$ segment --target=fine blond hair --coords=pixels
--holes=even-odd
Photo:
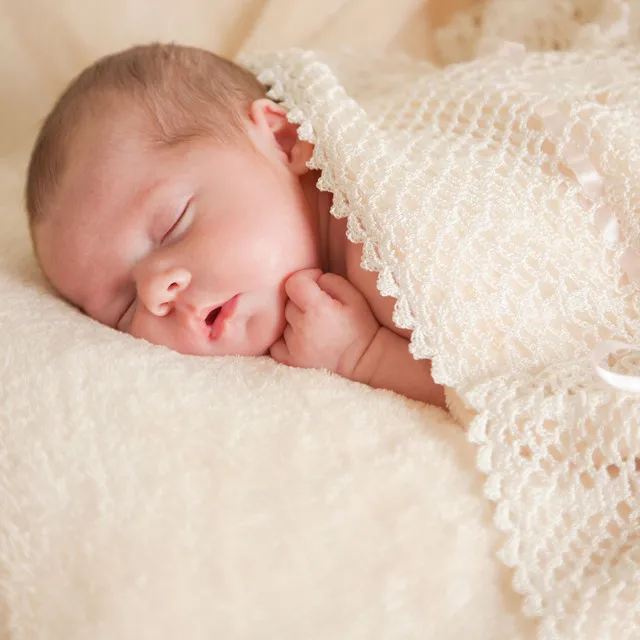
[[[26,207],[31,227],[43,217],[64,174],[71,148],[81,126],[89,118],[109,118],[111,105],[130,102],[143,110],[149,117],[151,141],[163,145],[176,145],[204,135],[222,143],[232,142],[245,136],[244,122],[250,103],[265,96],[265,89],[248,70],[207,50],[173,44],[154,44],[130,48],[101,58],[81,72],[67,87],[45,119],[37,137],[29,162],[25,193]]]

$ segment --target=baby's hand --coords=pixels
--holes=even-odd
[[[297,367],[327,369],[348,378],[353,378],[358,363],[378,332],[380,326],[363,295],[345,279],[335,274],[323,274],[319,269],[308,269],[296,273],[289,278],[284,287],[289,298],[285,309],[286,325],[282,338],[271,347],[270,354],[278,362]]]

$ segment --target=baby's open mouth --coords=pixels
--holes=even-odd
[[[210,328],[210,339],[217,340],[221,337],[223,333],[228,320],[230,319],[236,309],[238,296],[238,294],[220,306],[216,307],[209,311],[205,319],[206,326]]]
[[[206,316],[205,322],[208,326],[212,326],[220,313],[222,309],[222,307],[218,307],[214,309]]]

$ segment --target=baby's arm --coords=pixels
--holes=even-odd
[[[444,388],[434,382],[431,373],[431,361],[422,359],[418,361],[412,357],[409,351],[409,341],[386,327],[380,326],[374,338],[362,356],[351,378],[376,388],[389,389],[406,396],[433,405],[446,408]]]
[[[431,367],[428,361],[414,359],[409,352],[407,339],[380,325],[362,294],[344,278],[333,274],[323,274],[318,270],[308,270],[294,274],[285,285],[289,300],[285,311],[287,323],[282,339],[273,345],[270,355],[280,362],[299,367],[328,369],[348,378],[378,388],[390,389],[411,398],[439,406],[445,406],[443,387],[435,384],[431,376]]]

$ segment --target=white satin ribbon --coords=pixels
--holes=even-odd
[[[620,351],[631,351],[640,353],[640,348],[623,342],[613,341],[603,341],[594,348],[591,355],[594,368],[597,375],[608,385],[618,390],[631,392],[640,393],[640,375],[623,374],[612,371],[605,363],[608,356]]]
[[[604,194],[604,178],[598,170],[587,153],[569,140],[565,140],[560,157],[574,174],[582,189],[583,195],[595,204]],[[640,393],[640,375],[624,374],[613,371],[606,363],[607,357],[620,351],[630,351],[640,353],[640,347],[617,341],[603,341],[594,348],[591,355],[593,367],[597,375],[609,386],[618,390],[636,393]],[[560,105],[550,100],[546,100],[536,106],[535,111],[550,134],[557,138],[562,138],[565,133],[567,119],[561,110]],[[595,212],[594,223],[608,244],[615,245],[623,239],[617,218],[613,210],[605,205],[600,205]],[[631,278],[640,278],[640,253],[628,247],[623,256],[621,267]],[[504,42],[497,52],[499,56],[511,58],[515,61],[522,60],[527,52],[521,44]]]
[[[588,199],[595,203],[604,195],[604,179],[586,152],[582,151],[576,144],[566,141],[562,149],[561,158],[569,169],[573,171],[576,179],[581,186],[584,194]],[[601,233],[606,243],[614,246],[622,240],[622,236],[617,218],[612,209],[605,205],[601,205],[595,213],[594,223]],[[550,133],[557,138],[562,138],[567,121],[567,119],[562,113],[559,105],[548,99],[536,107],[536,112]]]
[[[628,392],[640,393],[640,375],[624,374],[613,371],[606,363],[607,357],[620,351],[640,352],[640,347],[616,341],[603,341],[594,348],[591,356],[595,372],[606,384],[615,389]],[[572,170],[586,197],[594,203],[601,199],[604,193],[604,179],[588,155],[572,142],[565,141],[560,156],[568,168]],[[595,212],[594,223],[607,244],[614,246],[622,240],[622,235],[617,218],[613,210],[608,205],[600,205]],[[550,101],[546,101],[539,105],[536,111],[549,132],[557,138],[563,137],[567,120],[561,111],[560,106]],[[640,254],[629,246],[623,253],[620,264],[621,268],[632,279],[640,279]]]

